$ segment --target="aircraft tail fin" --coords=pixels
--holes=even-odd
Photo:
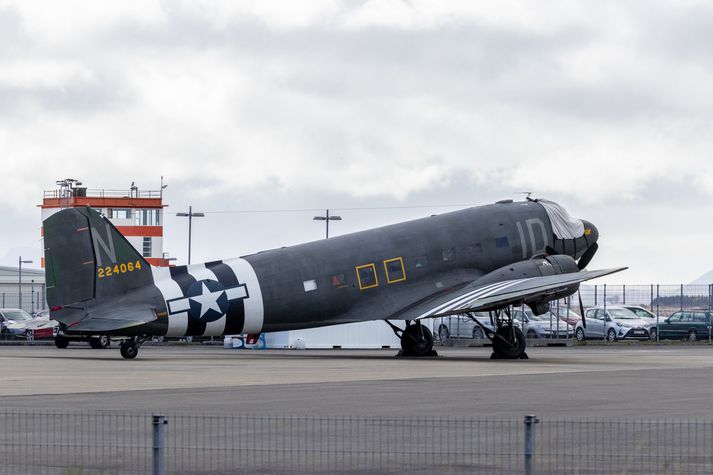
[[[131,244],[109,221],[94,210],[88,208],[69,208],[58,212],[46,219],[43,223],[47,290],[47,301],[50,308],[78,304],[94,299],[101,300],[124,295],[129,291],[153,283],[153,277],[150,266]]]

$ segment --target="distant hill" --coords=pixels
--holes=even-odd
[[[706,285],[713,284],[713,270],[711,270],[692,282],[690,282],[690,285]]]

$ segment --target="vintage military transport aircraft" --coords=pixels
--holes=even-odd
[[[574,294],[581,282],[625,269],[619,268],[594,271],[583,270],[597,251],[598,230],[591,223],[573,218],[555,202],[528,199],[519,203],[510,200],[294,246],[266,251],[238,258],[170,268],[152,268],[108,220],[91,208],[68,208],[44,220],[47,296],[51,311],[65,335],[86,336],[108,335],[124,340],[120,347],[123,358],[135,358],[142,343],[153,336],[213,336],[281,331],[379,319],[386,321],[401,339],[402,355],[421,356],[433,354],[433,337],[421,319],[489,310],[495,331],[482,327],[493,344],[493,357],[512,359],[525,357],[526,338],[514,324],[508,309],[515,305],[528,305],[537,315],[547,311],[549,301]],[[405,321],[404,329],[391,321]],[[56,346],[66,346],[59,335]]]

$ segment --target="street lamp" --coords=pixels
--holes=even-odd
[[[20,255],[18,258],[18,288],[19,292],[18,297],[18,308],[22,309],[22,263],[33,263],[33,260],[23,260]]]
[[[326,215],[324,216],[316,216],[312,219],[314,220],[321,221],[325,221],[326,229],[326,239],[330,238],[329,237],[329,221],[333,220],[337,221],[343,219],[339,216],[330,216],[329,211],[329,209],[326,210]]]
[[[181,212],[177,213],[176,216],[181,217],[188,217],[189,222],[188,235],[188,265],[192,264],[191,263],[191,246],[192,224],[192,219],[195,217],[205,217],[205,214],[201,212],[192,212],[192,206],[189,206],[189,213]]]

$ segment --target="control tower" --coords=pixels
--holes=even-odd
[[[43,221],[53,214],[65,208],[74,207],[91,207],[108,218],[112,223],[150,264],[156,266],[168,266],[169,260],[163,250],[163,210],[164,206],[162,192],[165,187],[162,182],[160,190],[141,190],[132,183],[128,190],[87,189],[79,180],[69,178],[55,182],[58,188],[45,191],[41,208]],[[43,269],[45,265],[43,256],[42,265]]]

